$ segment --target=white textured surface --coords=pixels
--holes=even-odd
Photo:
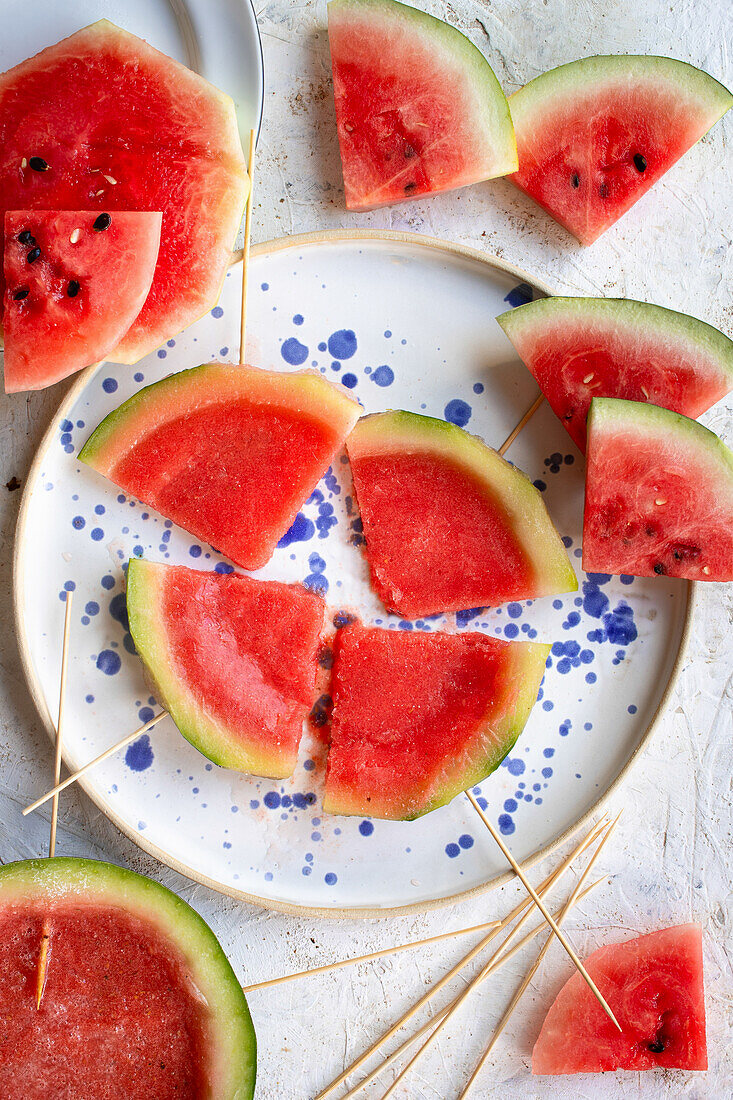
[[[340,225],[411,230],[467,242],[525,267],[562,292],[635,296],[687,311],[733,333],[730,168],[731,118],[718,125],[663,181],[595,245],[585,251],[503,180],[361,216],[344,211],[330,87],[324,0],[273,0],[259,11],[266,62],[265,118],[258,158],[255,240]],[[733,689],[730,586],[709,585],[700,593],[689,660],[656,738],[610,807],[626,811],[600,868],[612,874],[610,885],[587,901],[568,927],[581,954],[606,941],[694,918],[704,925],[710,1070],[705,1074],[608,1075],[603,1078],[531,1079],[528,1058],[544,1011],[571,968],[555,946],[480,1080],[477,1097],[661,1097],[720,1098],[733,1095],[731,943],[731,774],[733,767]],[[423,0],[424,7],[453,21],[481,47],[508,92],[547,68],[589,53],[627,52],[668,54],[699,65],[730,85],[733,8],[716,0],[526,0]],[[462,942],[251,995],[250,1002],[260,1042],[259,1100],[302,1100],[313,1095],[468,948]],[[69,794],[62,799],[59,851],[112,859],[160,879],[195,905],[214,926],[243,981],[253,981],[503,914],[518,895],[514,887],[464,906],[418,917],[366,922],[300,920],[256,910],[192,885],[146,857],[114,830],[88,800]],[[1,487],[13,476],[23,479],[38,440],[63,392],[60,386],[45,394],[2,399],[0,489],[2,496],[0,611],[6,629],[0,668],[0,857],[4,861],[46,853],[48,813],[23,819],[19,809],[45,785],[52,768],[49,743],[30,702],[11,635],[11,560],[14,520],[20,494]],[[490,981],[398,1095],[411,1100],[446,1100],[455,1095],[531,957],[531,951]],[[731,404],[708,413],[704,421],[732,444]]]

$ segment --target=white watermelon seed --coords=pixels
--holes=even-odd
[[[117,180],[114,177],[110,175],[104,174],[104,177],[110,184],[115,185],[117,184]]]
[[[75,228],[70,235],[70,243],[74,244],[78,242],[81,234],[81,230],[79,228]]]
[[[592,372],[590,373],[584,377],[583,382],[584,384],[588,384],[593,378],[594,377],[594,373]]]
[[[709,575],[710,573],[710,567],[706,565],[704,565],[702,570],[704,574]]]
[[[21,163],[21,168],[24,169],[27,167],[27,158],[23,157]]]
[[[662,498],[658,498],[654,501],[657,506],[661,506],[667,503],[666,499]]]

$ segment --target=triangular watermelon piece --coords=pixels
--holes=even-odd
[[[338,450],[360,414],[360,405],[314,371],[285,373],[211,363],[175,374],[138,392],[101,422],[80,453],[80,459],[150,506],[246,568],[257,569],[265,564]]]
[[[642,576],[665,575],[693,580],[733,581],[733,454],[714,433],[695,421],[655,405],[604,398],[593,399],[589,416],[583,543],[583,568],[589,572]]]
[[[579,973],[575,972],[563,987],[549,1011],[533,1051],[532,1066],[533,1074],[563,1074],[662,1068],[693,1070],[707,1070],[707,1064],[701,927],[695,923],[660,930],[598,949],[585,960],[585,967],[612,1008],[622,1028],[620,1033],[602,1010]]]
[[[520,170],[510,178],[584,245],[592,243],[636,202],[652,185],[733,106],[733,95],[712,77],[688,64],[667,57],[618,55],[589,57],[559,67],[542,74],[509,98],[517,142]]]
[[[514,744],[525,725],[537,696],[550,646],[528,642],[508,642],[473,632],[454,634],[368,628],[356,622],[337,632],[331,688],[333,703],[331,735],[323,806],[328,813],[411,820],[443,805],[493,772]]]
[[[366,541],[366,552],[374,587],[388,609],[412,618],[577,590],[577,578],[539,492],[524,474],[475,437],[448,422],[408,412],[394,411],[363,417],[346,442]]]
[[[127,212],[15,210],[5,212],[4,266],[5,292],[3,313],[5,390],[11,392],[43,388],[108,356],[131,326],[146,300],[154,276],[159,248],[162,214],[153,212]]]
[[[362,210],[451,189],[512,172],[518,167],[516,145],[507,101],[492,70],[478,49],[454,27],[428,14],[392,0],[331,0],[327,8],[337,122],[347,208]]]
[[[581,451],[585,453],[587,412],[594,397],[611,397],[650,403],[697,418],[733,388],[733,341],[718,330],[690,316],[658,306],[625,299],[551,297],[538,300],[502,314],[496,319],[537,381],[552,408]]]
[[[259,581],[243,575],[207,572],[131,559],[128,570],[127,605],[131,634],[158,696],[169,711],[180,732],[202,753],[221,766],[274,778],[292,775],[305,719],[316,697],[317,653],[326,610],[322,598],[298,585]]]

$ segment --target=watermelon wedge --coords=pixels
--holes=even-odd
[[[117,211],[163,211],[160,251],[152,286],[141,311],[111,357],[125,363],[134,362],[201,316],[216,301],[227,269],[249,187],[232,100],[202,78],[129,33],[102,19],[0,75],[0,209],[79,210],[113,213]]]
[[[209,927],[190,906],[157,882],[116,866],[95,860],[57,857],[12,863],[0,868],[0,1001],[3,1006],[3,1026],[0,1044],[0,1094],[4,1100],[47,1100],[51,1097],[120,1098],[127,1100],[218,1100],[252,1100],[256,1069],[256,1039],[245,997],[224,952]],[[36,1003],[36,978],[43,925],[50,933],[45,984],[40,1010]]]
[[[695,923],[660,930],[598,949],[585,960],[586,969],[612,1008],[622,1028],[620,1034],[598,1004],[579,973],[575,972],[563,987],[549,1011],[533,1051],[532,1066],[533,1074],[565,1074],[628,1070],[637,1071],[658,1068],[693,1070],[707,1070],[707,1063],[701,927]]]
[[[305,719],[316,698],[317,653],[326,610],[322,598],[300,586],[260,581],[242,575],[207,572],[131,559],[128,569],[127,605],[131,634],[158,697],[165,705],[183,736],[208,758],[221,766],[268,777],[283,778],[293,773]]]
[[[642,576],[665,575],[693,580],[733,581],[733,454],[712,432],[694,420],[654,405],[598,397],[592,401],[588,422],[588,443],[583,537],[583,568],[590,572]]]
[[[495,75],[478,49],[455,28],[428,14],[392,0],[331,0],[328,6],[328,24],[338,133],[347,208],[362,210],[464,186],[514,171],[517,167],[517,151],[508,104]]]
[[[692,317],[661,307],[625,299],[577,298],[552,297],[538,300],[500,315],[497,320],[542,389],[553,410],[583,453],[586,447],[586,418],[593,397],[611,397],[656,404],[695,419],[733,389],[733,341],[718,330]]]
[[[112,214],[83,211],[6,211],[4,249],[5,298],[3,308],[5,392],[43,388],[108,356],[129,329],[143,306],[153,280],[160,241],[161,213],[119,212]]]
[[[550,647],[542,644],[503,641],[478,633],[445,634],[369,628],[355,622],[337,633],[331,688],[334,704],[323,808],[328,813],[412,820],[449,802],[459,793],[486,778],[509,752],[525,725],[537,696]]]
[[[258,569],[266,563],[356,421],[360,405],[314,371],[286,373],[211,363],[177,373],[141,390],[102,421],[79,454],[80,459],[124,489],[247,569]]]
[[[733,95],[708,74],[688,64],[666,57],[624,55],[588,57],[543,73],[509,98],[518,147],[519,171],[510,178],[584,245],[591,244],[635,203],[660,177],[724,115],[733,103]]]
[[[346,442],[366,541],[366,553],[375,590],[388,609],[412,618],[577,590],[577,580],[564,547],[547,512],[540,493],[523,474],[477,438],[448,422],[408,412],[395,411],[363,417]]]

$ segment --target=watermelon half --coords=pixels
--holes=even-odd
[[[259,581],[243,575],[207,572],[131,559],[127,577],[127,605],[131,634],[158,698],[165,704],[182,735],[207,757],[221,766],[272,778],[283,778],[293,773],[305,719],[316,698],[317,653],[324,622],[324,600],[299,585]]]
[[[249,186],[232,100],[207,81],[128,32],[102,19],[0,75],[0,209],[115,211],[163,211],[160,252],[151,290],[137,318],[110,358],[133,363],[202,315],[218,298],[240,221]]]
[[[542,389],[553,410],[583,453],[586,447],[586,418],[593,397],[611,397],[655,404],[697,418],[733,388],[733,341],[718,330],[692,317],[662,307],[624,299],[552,297],[538,300],[498,316],[497,320]]]
[[[590,57],[563,65],[539,76],[509,98],[517,143],[520,169],[510,178],[584,245],[591,244],[622,215],[727,112],[733,103],[733,95],[708,74],[683,62],[663,57],[623,55]]]
[[[693,1070],[707,1070],[707,1060],[701,927],[695,923],[660,930],[598,949],[585,960],[586,969],[610,1005],[623,1030],[618,1031],[599,1005],[579,973],[574,972],[550,1008],[533,1051],[532,1066],[533,1074],[565,1074],[628,1070],[638,1071],[659,1068]]]
[[[0,868],[0,1002],[3,1006],[3,1025],[0,1040],[0,1094],[4,1100],[48,1100],[52,1097],[139,1100],[252,1100],[256,1069],[256,1039],[245,997],[224,952],[209,927],[191,907],[160,884],[122,868],[91,859],[59,858],[12,863]],[[36,1002],[36,978],[43,926],[50,932],[45,985],[40,1010]]]
[[[412,618],[577,590],[577,580],[564,547],[550,519],[541,496],[526,476],[478,439],[451,423],[409,412],[395,411],[363,417],[346,442],[366,541],[366,552],[374,587],[387,609]]]
[[[139,391],[102,421],[80,453],[80,459],[127,491],[248,570],[264,566],[357,420],[360,405],[314,371],[285,373],[211,363],[177,373]]]
[[[5,391],[40,389],[108,356],[127,332],[143,306],[153,280],[160,243],[161,213],[147,212],[35,211],[5,211],[4,265],[5,291],[3,310]]]
[[[473,632],[454,634],[368,628],[356,622],[337,633],[331,688],[333,707],[331,733],[323,807],[329,813],[411,820],[445,804],[461,792],[486,778],[509,752],[524,727],[537,696],[550,646],[526,642],[507,642]]]
[[[588,422],[588,441],[583,538],[583,568],[590,572],[644,576],[665,575],[693,580],[733,581],[733,454],[716,435],[694,420],[654,405],[598,397],[592,401]]]
[[[392,0],[331,0],[328,6],[328,24],[338,133],[347,208],[361,210],[455,188],[512,172],[517,168],[517,152],[508,103],[492,70],[479,50],[454,27],[421,11]]]

